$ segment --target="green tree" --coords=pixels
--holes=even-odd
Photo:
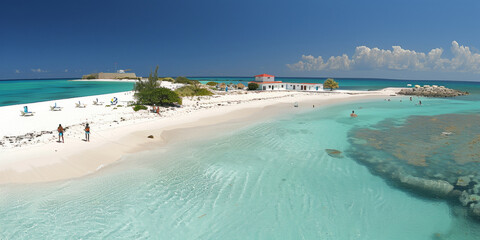
[[[157,105],[161,106],[174,105],[175,103],[182,104],[182,99],[175,92],[171,90],[166,88],[160,87],[161,81],[159,83],[158,72],[158,65],[153,73],[151,71],[147,80],[141,80],[137,81],[134,88],[135,92],[135,97],[137,100],[137,104],[142,105]]]
[[[332,91],[333,89],[337,89],[339,86],[338,81],[337,83],[334,79],[330,78],[327,78],[329,79],[326,79],[323,85],[323,89],[328,88]]]
[[[138,101],[138,104],[147,105],[170,106],[174,105],[175,103],[180,104],[182,104],[182,99],[178,95],[178,94],[171,90],[167,88],[159,87],[161,88],[156,88],[152,89],[144,90],[141,91],[136,94],[136,97]]]
[[[249,83],[248,86],[248,90],[257,90],[259,86],[257,83]]]
[[[154,72],[152,74],[152,71],[149,75],[148,79],[145,81],[141,79],[137,81],[134,87],[134,89],[137,93],[146,90],[151,90],[156,88],[161,85],[161,80],[159,83],[158,81],[158,65],[157,65]]]

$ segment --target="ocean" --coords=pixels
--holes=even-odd
[[[104,94],[127,91],[132,91],[134,83],[128,82],[99,82],[71,81],[75,79],[40,79],[38,80],[0,80],[0,106],[14,105],[62,99],[87,96]]]
[[[475,203],[463,207],[456,197],[442,197],[404,183],[396,175],[419,179],[440,180],[456,184],[458,177],[469,176],[471,183],[462,190],[469,191],[476,185],[480,168],[476,145],[480,130],[477,119],[480,115],[479,94],[480,84],[473,82],[453,82],[427,81],[429,85],[436,84],[472,92],[467,96],[446,99],[440,98],[401,98],[366,100],[315,108],[306,112],[285,115],[239,128],[232,128],[206,140],[184,140],[171,146],[125,156],[118,162],[96,174],[73,180],[25,185],[13,184],[0,186],[0,239],[292,239],[479,239],[480,224],[467,213]],[[341,88],[372,89],[418,83],[418,81],[363,79],[339,79]],[[348,116],[353,109],[359,115],[354,120]],[[316,81],[311,79],[296,79],[300,81]],[[230,78],[216,81],[234,81]]]

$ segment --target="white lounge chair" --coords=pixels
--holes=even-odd
[[[97,99],[93,101],[93,105],[103,105],[104,103],[105,102],[100,102],[98,99],[97,97]]]
[[[78,103],[75,103],[76,107],[79,108],[85,108],[86,106],[87,105],[83,104],[79,101]]]

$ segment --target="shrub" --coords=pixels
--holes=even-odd
[[[136,93],[136,98],[138,99],[138,103],[144,105],[149,105],[170,106],[176,104],[174,103],[182,104],[182,100],[177,93],[171,90],[166,88],[161,87],[159,88],[152,89],[150,90],[146,90]]]
[[[194,96],[195,94],[195,92],[192,86],[185,86],[180,88],[179,88],[174,91],[178,94],[178,95],[182,97],[189,96]]]
[[[248,86],[248,90],[257,90],[259,87],[260,86],[256,83],[249,83]]]
[[[212,92],[211,92],[207,89],[195,86],[194,86],[188,85],[190,86],[186,86],[176,89],[175,91],[178,95],[182,97],[189,96],[209,96],[213,94]]]
[[[209,82],[207,83],[206,84],[206,85],[211,86],[215,86],[219,83],[215,82]]]
[[[146,106],[142,105],[135,105],[133,108],[134,111],[136,112],[140,110],[148,110],[148,108]]]
[[[207,89],[203,88],[199,88],[196,92],[196,95],[194,96],[209,96],[214,94]]]
[[[191,80],[188,79],[188,78],[181,76],[180,76],[175,79],[175,83],[191,84]]]
[[[197,80],[190,80],[190,84],[196,85],[200,85],[201,83]]]

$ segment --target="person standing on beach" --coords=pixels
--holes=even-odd
[[[89,140],[90,128],[88,122],[85,127],[85,141],[89,142]]]
[[[64,135],[64,129],[61,125],[60,123],[57,129],[57,130],[59,134],[59,139],[58,141],[59,143],[61,138],[62,142],[63,144],[64,142],[64,138],[63,133]]]

